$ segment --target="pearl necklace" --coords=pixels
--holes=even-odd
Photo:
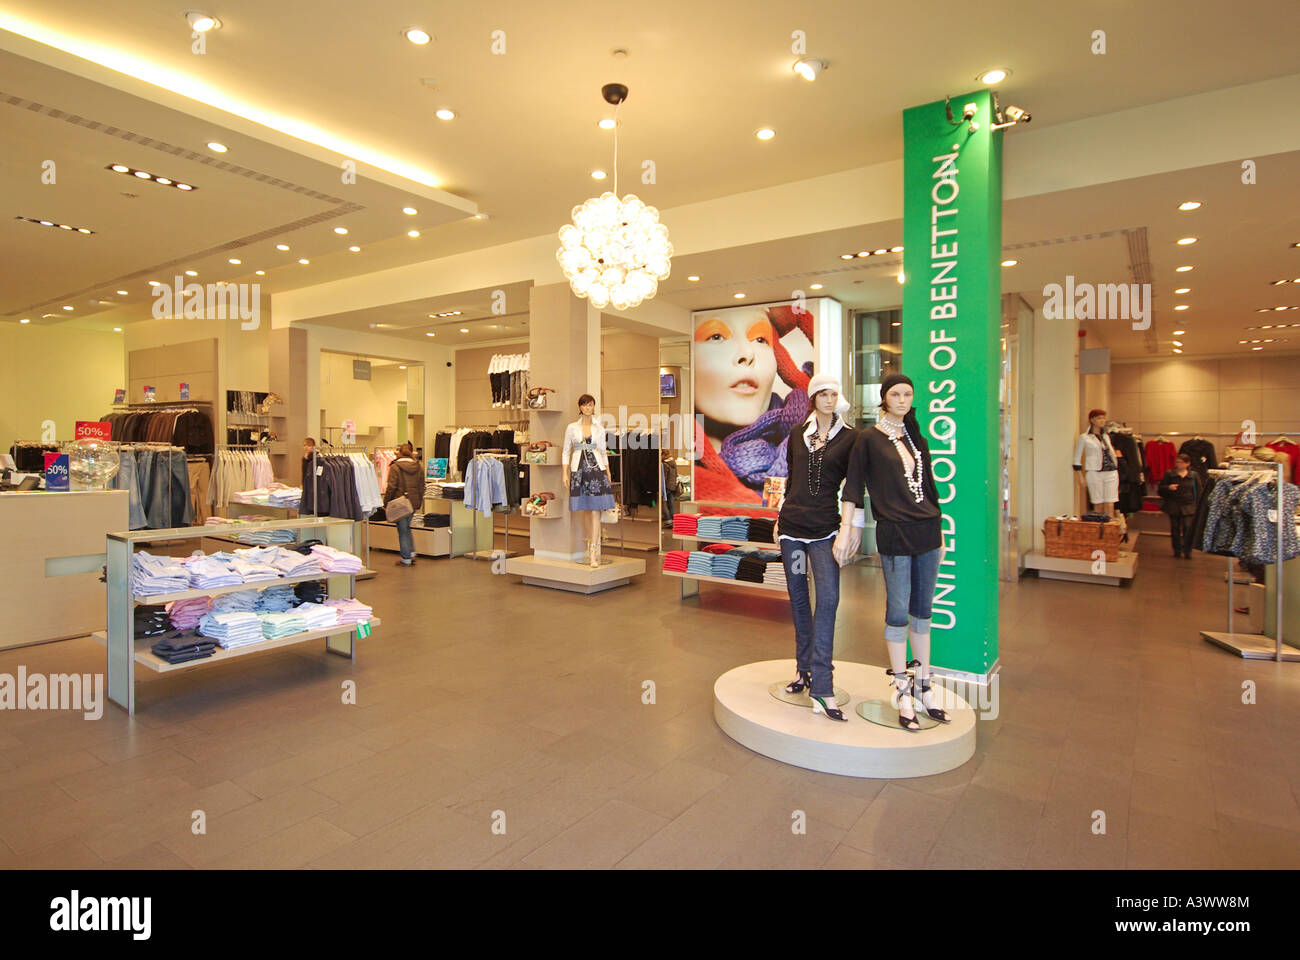
[[[815,496],[820,492],[821,470],[826,443],[829,441],[830,432],[834,427],[838,418],[837,414],[832,415],[826,438],[822,438],[819,431],[819,425],[815,427],[810,446],[808,464],[808,476],[809,492]]]
[[[879,424],[885,428],[882,432],[891,440],[899,454],[900,461],[904,466],[904,472],[909,491],[916,503],[922,503],[925,498],[923,456],[902,424],[896,425],[882,418]],[[909,474],[906,469],[903,444],[899,438],[906,438],[914,463],[914,470]]]

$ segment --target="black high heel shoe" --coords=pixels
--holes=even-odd
[[[899,723],[901,728],[910,732],[918,732],[920,728],[919,720],[915,716],[916,699],[914,695],[914,678],[908,669],[897,675],[892,669],[886,669],[885,673],[891,677],[891,681],[897,692],[895,699],[899,712]],[[911,701],[914,716],[908,717],[904,716],[901,711],[902,701],[905,696]],[[913,665],[909,662],[908,667]]]
[[[827,706],[823,698],[809,695],[812,701],[812,707],[814,714],[825,714],[829,719],[842,722],[847,722],[847,719],[841,710],[835,707]],[[834,702],[834,696],[831,701]]]
[[[921,695],[920,700],[921,706],[931,718],[941,723],[949,723],[951,719],[942,708],[930,706],[926,702],[926,698],[931,690],[931,678],[926,678],[919,681]]]
[[[787,685],[785,689],[787,693],[794,694],[798,694],[811,689],[811,676],[810,672],[798,671],[799,677]]]

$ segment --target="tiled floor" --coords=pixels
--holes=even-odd
[[[1300,721],[1300,664],[1243,661],[1198,639],[1198,628],[1221,626],[1224,612],[1224,560],[1167,558],[1151,537],[1135,585],[1124,589],[1035,580],[1002,587],[1000,716],[979,722],[977,755],[957,771],[913,781],[854,780],[786,766],[741,748],[719,731],[712,718],[712,683],[721,672],[748,661],[790,656],[791,632],[785,599],[706,585],[699,600],[680,602],[677,581],[650,572],[631,587],[588,598],[529,587],[469,560],[426,561],[401,570],[376,553],[381,576],[358,589],[385,620],[352,664],[307,645],[163,678],[142,670],[135,721],[110,704],[99,722],[57,712],[0,712],[0,867],[836,867],[1300,867],[1300,757],[1293,748]],[[846,570],[836,656],[881,663],[883,585],[872,567]],[[104,669],[104,647],[79,640],[0,653],[0,672],[96,672]],[[342,703],[342,682],[356,680],[357,705]],[[1256,704],[1241,703],[1245,680],[1256,682]],[[646,680],[655,681],[655,703],[641,702]]]

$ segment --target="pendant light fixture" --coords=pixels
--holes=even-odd
[[[610,304],[621,310],[632,308],[655,296],[659,281],[668,278],[673,250],[666,226],[660,223],[658,209],[645,204],[632,193],[619,199],[617,158],[618,126],[614,125],[614,190],[589,199],[571,209],[572,222],[561,227],[558,235],[561,245],[556,257],[574,294],[588,299],[594,307],[603,308]],[[628,88],[621,84],[607,84],[602,89],[603,98],[615,107],[615,121],[619,106],[628,97]]]

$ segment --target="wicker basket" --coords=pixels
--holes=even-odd
[[[1103,550],[1107,562],[1113,562],[1119,559],[1124,526],[1118,521],[1102,522],[1048,518],[1044,523],[1045,553],[1046,557],[1092,560],[1094,551]]]

